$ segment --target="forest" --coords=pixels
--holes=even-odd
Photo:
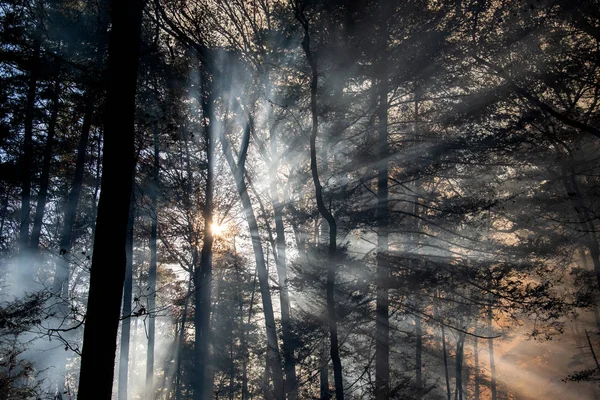
[[[0,400],[179,400],[430,399],[435,400],[600,399],[600,107],[600,0],[0,0]]]

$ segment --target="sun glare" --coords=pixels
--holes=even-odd
[[[213,223],[211,226],[212,234],[215,236],[221,236],[224,232],[226,227],[227,226],[216,223]]]

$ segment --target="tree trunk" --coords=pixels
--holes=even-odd
[[[440,295],[437,290],[434,296],[434,311],[436,318],[440,321],[439,325],[441,330],[441,346],[443,363],[444,371],[444,375],[445,379],[447,400],[451,400],[451,394],[449,376],[447,354],[446,342],[445,327],[442,318],[439,311],[438,304],[438,300]]]
[[[474,349],[474,400],[478,400],[480,399],[479,376],[479,366],[478,343],[478,338],[474,336],[473,341],[474,339],[474,345],[473,343]]]
[[[208,382],[211,375],[209,371],[210,327],[210,322],[212,294],[212,260],[213,256],[212,249],[214,239],[212,230],[213,218],[214,164],[215,133],[214,128],[215,121],[213,109],[214,105],[213,100],[210,96],[202,99],[202,110],[205,117],[210,121],[204,128],[204,137],[207,155],[207,173],[205,195],[205,203],[203,209],[204,226],[203,231],[203,243],[200,255],[200,263],[194,275],[195,291],[195,312],[194,322],[196,330],[195,335],[195,364],[197,371],[197,383],[194,389],[194,400],[201,400],[210,398],[212,391],[213,382]]]
[[[87,100],[81,135],[78,143],[76,165],[72,186],[68,196],[67,203],[64,208],[63,226],[61,230],[59,246],[60,250],[56,263],[52,289],[52,294],[58,298],[55,304],[55,313],[57,317],[56,325],[61,327],[68,315],[69,305],[68,298],[71,252],[73,244],[73,228],[75,224],[78,204],[83,184],[87,145],[91,128],[91,123],[93,112],[91,100]],[[64,389],[65,378],[64,373],[66,368],[67,352],[61,351],[57,354],[54,362],[57,368],[58,384],[58,392],[62,393]]]
[[[197,227],[191,222],[195,220],[195,210],[192,210],[191,200],[192,190],[192,182],[190,178],[193,173],[190,160],[189,141],[189,135],[185,133],[184,138],[185,162],[186,170],[188,178],[185,182],[184,189],[184,206],[186,209],[188,225],[188,229],[192,236],[190,243],[192,254],[192,259],[189,272],[190,272],[187,295],[186,295],[181,323],[181,327],[179,331],[178,344],[176,349],[177,355],[177,363],[175,377],[175,400],[182,400],[181,382],[182,378],[182,350],[184,345],[185,333],[185,326],[187,322],[188,309],[189,305],[189,300],[192,294],[192,283],[195,282],[195,276],[198,267],[199,253],[199,239],[197,236]],[[198,294],[194,292],[194,300]]]
[[[328,339],[324,338],[321,350],[319,356],[319,361],[321,369],[319,373],[320,391],[320,400],[326,400],[330,399],[329,378],[329,357],[327,353],[327,340]]]
[[[388,119],[387,115],[388,109],[388,87],[386,79],[382,79],[378,86],[379,105],[377,111],[379,122],[378,128],[379,134],[378,142],[379,152],[379,165],[377,183],[377,194],[378,200],[376,214],[376,218],[378,226],[377,253],[377,286],[376,309],[376,362],[375,395],[377,400],[388,399],[389,395],[389,292],[388,285],[390,274],[388,259],[388,234],[389,226],[388,189]]]
[[[463,398],[462,368],[463,364],[465,333],[459,333],[458,341],[457,342],[456,357],[455,364],[456,362],[455,379],[456,386],[455,391],[455,400],[462,400]]]
[[[235,178],[237,190],[241,200],[247,222],[249,227],[255,258],[260,290],[265,318],[266,333],[267,339],[267,369],[272,374],[274,390],[273,397],[278,400],[285,398],[283,376],[281,368],[281,358],[278,347],[277,334],[268,278],[268,274],[258,226],[252,206],[247,187],[244,181],[245,169],[245,158],[250,136],[250,127],[248,123],[245,129],[242,148],[237,165],[234,159],[229,141],[220,132],[220,137],[224,154],[229,166]]]
[[[319,213],[327,222],[329,226],[329,238],[328,261],[326,290],[328,321],[330,336],[330,351],[334,372],[335,391],[337,400],[343,400],[344,396],[342,365],[340,359],[334,294],[335,284],[337,241],[337,224],[332,214],[325,204],[318,171],[316,149],[316,140],[318,133],[318,114],[317,103],[318,71],[316,62],[311,51],[310,44],[309,23],[301,10],[296,8],[296,17],[303,27],[304,37],[302,44],[310,69],[310,102],[312,125],[310,140],[310,164],[316,199]]]
[[[68,287],[69,266],[70,254],[73,245],[72,232],[75,223],[77,212],[77,208],[83,184],[86,153],[91,128],[91,124],[93,113],[93,105],[91,97],[91,93],[89,93],[86,103],[86,107],[81,134],[78,145],[77,152],[76,167],[72,186],[64,210],[64,219],[60,239],[60,253],[63,257],[59,257],[56,267],[55,275],[53,283],[53,294],[58,295]]]
[[[153,128],[154,156],[153,179],[153,186],[150,193],[151,199],[151,205],[150,216],[152,221],[151,226],[151,235],[149,244],[150,250],[150,261],[148,279],[148,308],[149,315],[148,332],[148,341],[146,371],[146,399],[153,399],[154,355],[155,340],[156,302],[157,259],[157,203],[159,187],[159,152],[158,129],[158,122],[155,120]]]
[[[422,352],[423,348],[422,339],[422,321],[420,315],[414,315],[415,323],[416,348],[415,353],[415,360],[416,384],[417,388],[422,388],[423,384],[422,379]]]
[[[128,396],[128,383],[129,361],[130,343],[131,321],[132,304],[133,282],[133,233],[134,223],[135,201],[133,194],[131,197],[127,228],[126,247],[126,268],[122,309],[122,316],[120,348],[118,388],[118,400],[127,400]]]
[[[50,178],[50,168],[53,155],[53,147],[59,108],[59,97],[60,85],[57,78],[51,93],[51,100],[52,108],[50,118],[48,125],[47,138],[43,153],[42,171],[36,209],[31,236],[30,245],[32,254],[35,255],[38,251],[46,204]]]
[[[112,22],[109,45],[109,57],[107,75],[107,91],[102,188],[98,208],[95,239],[91,270],[87,310],[83,341],[78,399],[111,399],[117,336],[126,265],[125,244],[134,165],[134,124],[135,106],[143,1],[137,0],[123,2],[112,0],[111,5]]]
[[[488,311],[488,333],[490,337],[488,340],[489,351],[491,380],[490,385],[492,397],[492,400],[497,400],[496,378],[495,363],[494,356],[493,333],[493,313],[491,307]]]
[[[295,360],[294,356],[295,348],[291,330],[291,326],[290,305],[288,287],[287,276],[285,231],[283,221],[283,206],[280,202],[279,197],[277,181],[277,174],[279,163],[279,155],[277,145],[277,134],[272,126],[270,134],[271,152],[270,182],[275,221],[277,250],[275,258],[278,274],[278,283],[279,285],[283,347],[284,367],[286,380],[285,385],[285,393],[288,400],[296,400],[298,397],[298,387],[295,369]]]
[[[247,366],[248,346],[246,336],[246,324],[244,320],[243,305],[243,300],[240,303],[240,348],[243,353],[242,366],[242,387],[241,400],[247,400],[248,396]]]
[[[176,346],[177,357],[177,361],[175,377],[175,400],[182,400],[181,387],[182,363],[182,349],[184,345],[185,333],[185,325],[186,327],[188,309],[189,299],[192,293],[192,288],[191,284],[193,279],[193,271],[188,284],[188,290],[186,295],[182,317],[181,324],[177,341],[179,346]],[[193,252],[193,259],[192,265],[196,265],[197,251]]]

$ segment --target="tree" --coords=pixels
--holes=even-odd
[[[111,399],[117,332],[126,266],[125,242],[134,165],[134,134],[133,130],[135,98],[141,29],[143,2],[138,0],[125,3],[111,2],[111,16],[112,28],[110,33],[106,108],[102,191],[99,202],[87,309],[83,343],[78,399],[93,398]]]

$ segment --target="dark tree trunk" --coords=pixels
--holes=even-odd
[[[242,376],[242,400],[250,398],[250,400],[253,396],[249,397],[248,382],[247,368],[249,361],[249,354],[247,342],[247,337],[246,333],[243,337],[243,342],[244,356]],[[246,326],[249,327],[251,322],[252,312],[256,291],[256,282],[258,274],[258,269],[256,269],[253,280],[252,287],[251,295]],[[243,329],[247,331],[247,328]]]
[[[451,400],[451,393],[449,375],[448,365],[447,352],[446,344],[445,329],[443,325],[441,326],[442,334],[442,344],[443,358],[444,368],[445,378],[447,393],[447,400]]]
[[[335,287],[336,260],[337,246],[337,224],[335,218],[325,204],[318,171],[316,149],[316,140],[319,128],[318,123],[317,95],[318,81],[318,72],[317,65],[310,48],[310,42],[309,23],[301,10],[296,8],[296,17],[303,27],[304,37],[302,44],[310,69],[310,102],[312,125],[310,140],[310,164],[318,210],[320,215],[327,221],[329,228],[329,240],[326,294],[326,298],[330,339],[330,351],[334,372],[335,391],[337,400],[343,400],[344,396],[342,365],[340,358],[334,293]]]
[[[271,156],[272,158],[270,170],[271,194],[273,203],[276,234],[277,251],[275,257],[278,274],[278,282],[280,290],[280,300],[283,348],[284,367],[286,379],[285,386],[285,393],[288,400],[296,400],[298,397],[298,387],[295,370],[294,345],[291,328],[290,304],[289,297],[287,275],[287,268],[285,232],[283,220],[283,206],[279,199],[277,180],[277,176],[279,155],[277,147],[277,134],[272,127],[270,136],[271,150]]]
[[[60,255],[56,262],[52,290],[52,294],[58,298],[55,304],[55,310],[57,317],[57,326],[63,324],[65,318],[67,318],[69,306],[68,298],[69,294],[69,283],[71,252],[73,244],[73,228],[75,224],[78,204],[83,184],[86,154],[90,131],[93,111],[91,100],[88,100],[85,111],[81,135],[78,143],[76,165],[73,182],[64,210],[63,226],[61,230],[59,246],[60,246]],[[66,368],[67,352],[61,351],[56,355],[55,364],[57,369],[58,381],[58,393],[64,392],[64,372]]]
[[[493,313],[491,307],[488,311],[488,333],[490,337],[488,340],[489,351],[491,380],[490,385],[491,390],[492,400],[497,400],[496,375],[494,355],[493,334]]]
[[[474,345],[473,343],[474,349],[474,400],[479,400],[480,398],[479,375],[479,366],[478,343],[478,338],[474,336],[473,341],[474,339]]]
[[[389,382],[389,292],[388,283],[390,275],[388,260],[389,211],[388,202],[388,177],[389,173],[388,158],[388,84],[385,71],[379,79],[377,88],[378,104],[377,110],[378,126],[378,163],[379,167],[377,173],[377,207],[376,211],[377,229],[377,250],[376,259],[377,265],[376,288],[376,331],[375,336],[376,340],[375,363],[375,400],[384,400],[389,398],[390,389]],[[386,5],[380,5],[380,26],[378,38],[381,53],[381,58],[378,62],[381,68],[385,68],[388,37],[386,17],[385,13]]]
[[[247,364],[248,350],[248,345],[246,337],[246,325],[244,320],[243,303],[244,302],[240,302],[240,343],[241,351],[243,352],[242,357],[243,357],[242,364],[242,387],[241,400],[246,400],[248,397]]]
[[[444,373],[446,389],[446,394],[447,400],[451,400],[451,393],[449,376],[448,365],[447,353],[446,342],[445,327],[440,314],[438,307],[438,299],[440,295],[438,291],[434,298],[434,311],[436,318],[440,321],[439,325],[441,330],[441,345]]]
[[[273,397],[278,400],[285,398],[283,376],[281,368],[281,358],[278,347],[277,334],[268,278],[268,274],[257,221],[252,206],[247,187],[244,181],[245,169],[245,159],[250,137],[250,127],[248,123],[245,129],[242,148],[238,162],[236,163],[233,157],[231,147],[227,139],[220,133],[221,142],[224,154],[236,181],[236,185],[242,204],[249,227],[255,258],[260,291],[262,300],[265,319],[267,342],[267,370],[272,374],[274,390]]]
[[[122,317],[120,347],[118,390],[118,400],[127,400],[128,396],[128,383],[129,361],[130,344],[131,322],[133,284],[133,236],[135,205],[135,199],[133,195],[131,197],[127,227],[126,246],[126,260],[127,258],[124,286],[122,310]]]
[[[203,98],[202,102],[203,114],[210,122],[205,126],[204,137],[207,155],[207,173],[205,195],[205,202],[203,210],[204,229],[203,234],[203,243],[200,255],[200,263],[194,274],[195,294],[195,312],[194,322],[196,330],[195,335],[195,366],[197,370],[197,383],[194,389],[194,400],[201,400],[210,398],[212,391],[213,382],[208,380],[211,375],[209,370],[210,328],[212,281],[212,248],[214,240],[212,229],[213,219],[214,154],[215,142],[213,103],[213,98]]]
[[[109,43],[109,57],[107,75],[107,91],[102,188],[98,208],[95,239],[90,278],[90,285],[83,341],[78,399],[111,399],[116,343],[126,265],[126,237],[134,164],[134,128],[135,98],[137,82],[143,1],[137,0],[123,2],[112,0],[111,5],[112,24]]]
[[[177,357],[176,355],[177,362],[175,376],[175,400],[182,400],[182,370],[183,350],[185,334],[185,328],[187,321],[189,302],[192,295],[192,284],[194,281],[199,259],[199,246],[196,228],[192,222],[195,218],[191,203],[192,189],[192,182],[190,178],[193,173],[190,160],[189,139],[189,135],[185,133],[184,138],[185,164],[188,179],[185,181],[184,190],[184,205],[186,209],[188,224],[188,229],[192,236],[190,243],[192,251],[192,258],[189,271],[190,273],[187,294],[184,303],[184,307],[177,341],[179,345],[176,347]],[[195,300],[197,293],[194,293]]]
[[[179,333],[177,341],[178,345],[177,345],[175,350],[177,353],[177,359],[175,377],[175,400],[182,400],[181,388],[182,366],[182,350],[184,345],[185,331],[185,326],[186,328],[189,299],[192,293],[192,288],[191,284],[193,280],[193,271],[188,284],[188,290],[186,295]],[[196,265],[198,256],[196,251],[192,253],[194,259],[192,265]]]
[[[150,252],[150,260],[147,291],[148,291],[148,306],[147,308],[149,313],[147,358],[146,367],[146,399],[153,399],[154,355],[155,340],[156,302],[157,261],[157,206],[159,186],[159,152],[158,129],[158,122],[155,122],[153,128],[154,156],[153,179],[153,186],[150,193],[151,201],[150,218],[151,216],[151,235],[149,244]]]
[[[93,113],[93,105],[90,93],[86,102],[86,108],[83,122],[81,135],[78,143],[76,165],[72,186],[64,210],[64,220],[60,240],[60,252],[63,256],[59,258],[57,263],[53,285],[53,293],[58,296],[68,286],[69,268],[70,253],[73,245],[72,232],[75,223],[77,212],[77,208],[83,184],[86,154],[89,138]]]
[[[46,205],[50,178],[50,168],[53,155],[53,150],[59,107],[59,97],[60,85],[57,79],[52,90],[51,99],[52,108],[50,118],[48,125],[47,138],[43,153],[42,171],[40,179],[40,185],[30,242],[31,253],[35,255],[38,251]]]
[[[386,80],[381,80],[379,84],[379,106],[377,111],[379,122],[379,164],[377,184],[377,194],[378,198],[377,209],[378,238],[377,243],[377,286],[376,309],[376,361],[375,396],[377,400],[388,399],[389,395],[389,296],[388,285],[390,273],[388,261],[388,227],[389,223],[388,198],[388,161],[388,134],[387,120],[388,102],[387,98],[388,92],[388,86]]]
[[[455,400],[462,400],[463,398],[462,368],[463,364],[465,333],[459,333],[457,344],[456,355],[455,364],[456,362],[455,379],[456,386],[455,391]]]

